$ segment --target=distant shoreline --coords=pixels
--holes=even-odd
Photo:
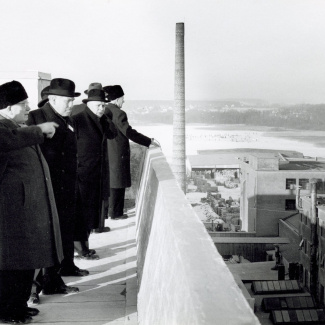
[[[259,133],[259,139],[264,138],[269,144],[269,139],[279,139],[279,150],[283,144],[281,144],[281,140],[288,141],[292,141],[296,143],[301,143],[299,151],[302,151],[301,144],[306,150],[308,146],[316,148],[325,149],[325,134],[323,131],[305,130],[286,129],[281,127],[270,127],[254,126],[242,124],[216,124],[214,125],[198,123],[186,123],[190,130],[186,133],[187,137],[191,137],[193,133],[193,128],[197,130],[202,130],[203,133],[208,132],[216,132],[220,131],[222,133],[229,131],[230,133],[243,132],[251,133],[255,132]],[[169,123],[154,123],[146,124],[144,123],[134,124],[134,128],[149,127],[158,127],[160,130],[162,126],[168,127],[168,132],[171,132],[173,125]],[[294,143],[293,142],[292,150],[296,150]],[[238,147],[242,146],[238,141]],[[210,144],[211,140],[209,140]],[[323,151],[322,154],[324,156]]]

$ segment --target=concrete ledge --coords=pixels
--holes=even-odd
[[[234,275],[234,278],[237,284],[241,290],[241,291],[248,303],[254,312],[255,308],[255,298],[252,297],[248,291],[246,287],[239,276],[238,275]]]
[[[194,211],[179,187],[164,156],[159,149],[151,149],[147,151],[138,193],[136,209],[137,229],[136,237],[137,243],[138,287],[138,320],[140,324],[175,324],[179,325],[200,324],[232,324],[251,325],[259,323],[236,282],[214,245],[204,226]]]

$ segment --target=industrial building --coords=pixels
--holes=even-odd
[[[241,170],[240,174],[241,184],[241,199],[240,212],[242,224],[242,230],[249,232],[256,232],[256,236],[279,236],[278,226],[279,220],[290,216],[296,213],[296,189],[300,188],[302,196],[308,195],[310,191],[309,181],[314,178],[318,180],[317,186],[319,193],[324,193],[325,167],[325,158],[294,157],[280,153],[266,153],[256,152],[251,154],[241,161]]]
[[[298,211],[296,215],[292,217],[295,221],[290,223],[294,231],[290,234],[284,229],[288,229],[288,222],[280,222],[280,235],[286,235],[292,244],[281,246],[281,252],[283,264],[287,267],[293,264],[297,264],[297,275],[302,285],[308,289],[317,302],[325,305],[325,215],[325,195],[311,195],[298,198]]]

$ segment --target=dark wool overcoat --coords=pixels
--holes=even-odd
[[[129,139],[138,144],[149,147],[151,140],[150,138],[138,132],[129,125],[128,121],[127,114],[117,106],[113,104],[108,104],[105,113],[110,116],[117,130],[117,136],[113,139],[108,141],[109,173],[110,171],[110,188],[126,188],[131,186],[130,159],[130,150]]]
[[[14,122],[0,117],[0,246],[0,270],[24,270],[48,267],[60,263],[63,257],[59,222],[51,182],[49,169],[38,145],[44,141],[44,137],[39,127],[21,128]],[[4,132],[5,129],[11,133]]]
[[[72,108],[72,111],[71,116],[77,115],[79,113],[83,111],[84,111],[87,106],[85,103],[81,103],[83,104],[74,105]]]
[[[69,116],[64,118],[57,114],[48,102],[42,108],[30,111],[27,125],[34,125],[46,122],[56,122],[59,126],[52,138],[45,138],[44,143],[40,145],[43,154],[49,166],[57,208],[59,216],[63,249],[65,258],[73,258],[74,251],[73,240],[76,215],[77,181],[77,141],[72,120]]]
[[[78,188],[80,200],[80,205],[78,210],[83,216],[87,230],[99,228],[99,224],[102,206],[102,201],[108,200],[110,187],[109,182],[108,156],[107,151],[107,138],[114,138],[116,135],[116,131],[112,122],[107,116],[103,115],[100,119],[87,107],[83,111],[71,117],[74,123],[75,131],[77,137],[78,157]],[[78,240],[78,234],[76,234],[75,240]]]

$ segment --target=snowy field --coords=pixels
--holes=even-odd
[[[186,155],[197,155],[197,150],[220,149],[247,148],[273,149],[284,150],[295,150],[303,153],[306,156],[317,157],[325,157],[325,146],[319,146],[318,139],[319,141],[320,131],[306,131],[302,130],[290,131],[275,131],[267,127],[263,128],[259,127],[249,130],[248,127],[240,125],[217,125],[216,126],[191,124],[186,126]],[[163,124],[159,125],[138,125],[133,127],[139,132],[156,139],[161,143],[162,150],[169,161],[172,155],[172,150],[173,144],[172,139],[173,129],[172,125]],[[299,140],[293,136],[294,133],[299,136]],[[312,134],[315,133],[315,139],[314,144]],[[290,133],[291,137],[286,136]],[[325,132],[323,136],[325,139]]]

